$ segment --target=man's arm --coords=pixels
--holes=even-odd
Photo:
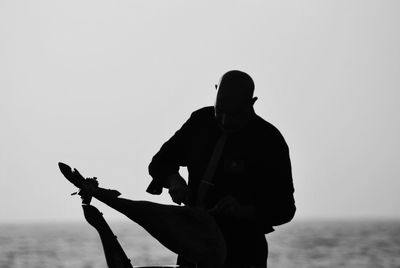
[[[260,222],[264,227],[281,225],[290,221],[294,216],[296,209],[294,197],[294,189],[291,169],[291,165],[288,147],[282,137],[282,144],[276,152],[276,156],[273,162],[271,170],[267,174],[263,171],[264,177],[260,180],[268,181],[265,186],[257,189],[257,199],[256,206],[258,217],[261,221]]]
[[[175,186],[183,185],[182,182],[186,183],[179,174],[179,166],[187,166],[187,145],[190,140],[190,138],[194,122],[193,114],[174,135],[166,142],[162,146],[158,152],[154,155],[150,164],[149,163],[148,171],[152,178],[151,182],[147,189],[147,192],[158,195],[162,193],[162,188],[169,188],[171,184]]]

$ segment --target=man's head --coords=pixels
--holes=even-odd
[[[215,105],[215,115],[218,123],[224,131],[233,132],[239,130],[245,126],[254,112],[253,105],[258,98],[253,97],[254,89],[254,83],[251,77],[247,74],[241,71],[233,70],[224,74],[220,80],[217,90],[218,90]]]

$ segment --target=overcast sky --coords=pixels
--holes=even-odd
[[[280,129],[290,147],[298,218],[400,218],[400,212],[400,15],[400,1],[185,1],[77,1],[23,1],[1,0],[0,8],[0,222],[82,220],[79,198],[68,195],[76,189],[66,181],[58,170],[57,163],[63,161],[78,169],[86,176],[97,176],[104,187],[118,189],[128,198],[170,203],[166,190],[161,198],[144,193],[151,177],[147,174],[147,165],[164,141],[174,133],[195,109],[213,104],[215,93],[214,85],[223,73],[234,68],[248,72],[255,79],[257,101],[255,108],[257,113]],[[94,201],[108,218],[122,220],[122,216]]]

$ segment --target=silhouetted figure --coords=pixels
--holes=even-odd
[[[88,204],[82,204],[82,208],[84,213],[85,218],[90,225],[91,225],[98,231],[103,247],[108,268],[133,268],[131,261],[126,255],[116,237],[107,223],[103,217],[101,212],[95,207]]]
[[[252,78],[242,71],[230,71],[223,75],[218,86],[215,106],[205,107],[194,112],[178,131],[165,143],[153,158],[149,166],[149,172],[153,179],[147,190],[150,194],[161,194],[163,188],[168,188],[173,201],[178,204],[184,203],[188,206],[202,208],[214,217],[223,234],[227,247],[227,257],[224,268],[266,267],[268,248],[265,235],[273,231],[272,226],[280,225],[289,222],[293,217],[296,209],[293,194],[294,192],[288,146],[281,134],[274,126],[264,120],[255,113],[253,106],[257,98],[253,97],[254,85]],[[177,263],[189,267],[197,267],[190,261],[179,255]],[[188,167],[188,185],[179,173],[179,167]]]
[[[177,206],[165,205],[144,201],[136,201],[120,198],[120,193],[115,190],[110,190],[98,187],[97,178],[91,178],[85,179],[76,169],[72,170],[69,166],[63,163],[59,163],[59,167],[64,176],[73,184],[80,189],[79,194],[82,198],[83,208],[86,220],[99,232],[103,246],[107,263],[110,268],[132,268],[129,260],[104,219],[96,208],[90,205],[90,202],[93,197],[104,203],[125,215],[130,219],[140,225],[162,244],[175,253],[182,255],[194,262],[198,263],[198,268],[219,268],[223,265],[226,255],[225,241],[218,227],[212,217],[207,214],[204,210]]]

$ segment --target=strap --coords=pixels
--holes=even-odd
[[[217,166],[222,154],[223,150],[227,137],[226,133],[224,131],[216,143],[216,144],[213,152],[205,172],[199,186],[197,194],[196,203],[195,202],[196,207],[203,207],[203,203],[206,195],[210,187],[215,185],[212,182]]]

